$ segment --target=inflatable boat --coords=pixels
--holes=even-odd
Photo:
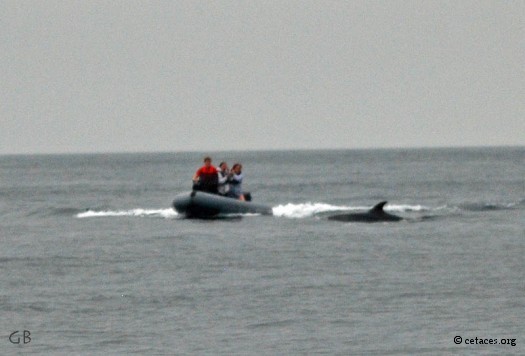
[[[189,218],[212,218],[242,214],[247,214],[251,213],[255,214],[272,215],[272,208],[264,205],[246,201],[241,201],[236,199],[199,191],[193,191],[191,192],[183,193],[176,196],[173,202],[173,208],[180,214],[182,214]]]

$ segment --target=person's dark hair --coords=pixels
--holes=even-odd
[[[211,157],[207,156],[204,158],[204,162],[208,161],[212,161]]]

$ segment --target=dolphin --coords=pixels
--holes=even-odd
[[[383,208],[387,203],[387,201],[382,201],[366,212],[356,213],[350,213],[334,215],[328,217],[328,220],[348,222],[363,222],[368,223],[381,222],[385,222],[400,221],[404,218],[384,212]]]

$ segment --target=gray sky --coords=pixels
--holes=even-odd
[[[0,1],[0,153],[32,153],[274,149],[525,145],[525,1],[148,1]]]

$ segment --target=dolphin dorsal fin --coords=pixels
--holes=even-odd
[[[377,212],[383,212],[383,209],[384,207],[387,203],[387,201],[382,201],[374,206],[370,211]]]

